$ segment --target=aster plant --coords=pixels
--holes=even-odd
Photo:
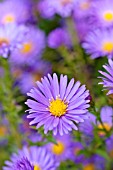
[[[78,129],[76,124],[80,123],[78,122],[83,122],[87,117],[87,112],[90,105],[89,104],[90,101],[88,100],[89,92],[86,88],[85,85],[80,86],[81,84],[79,81],[75,83],[74,84],[74,79],[70,79],[72,80],[67,85],[68,78],[67,80],[67,76],[60,75],[60,82],[58,82],[58,78],[56,74],[54,72],[53,77],[49,74],[48,75],[48,76],[41,79],[41,82],[35,82],[37,83],[37,87],[32,89],[31,90],[27,95],[31,97],[33,99],[28,99],[26,103],[30,108],[29,111],[30,115],[28,115],[28,118],[32,118],[33,119],[30,123],[30,125],[32,125],[36,124],[36,128],[38,128],[43,125],[44,127],[44,133],[46,133],[51,130],[52,130],[54,135],[59,134],[61,135],[66,134],[73,129],[77,130]]]

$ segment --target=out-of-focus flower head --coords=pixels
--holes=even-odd
[[[88,113],[89,119],[84,121],[84,123],[80,123],[79,126],[79,128],[80,132],[84,133],[87,137],[92,138],[93,136],[94,125],[96,124],[96,116],[91,113]]]
[[[105,169],[105,159],[101,156],[96,154],[94,155],[93,155],[88,158],[87,158],[82,162],[83,166],[83,170],[96,170],[94,169],[98,170],[102,170]]]
[[[30,20],[32,15],[31,5],[30,1],[24,0],[5,0],[2,2],[0,2],[0,23],[2,24],[17,23],[24,23]]]
[[[37,87],[32,89],[31,90],[27,95],[31,97],[32,97],[32,99],[28,99],[26,103],[30,108],[29,111],[30,115],[28,115],[28,118],[32,118],[34,120],[30,122],[30,125],[37,124],[37,128],[41,127],[43,124],[44,128],[44,132],[45,134],[49,131],[53,131],[53,135],[59,134],[61,135],[66,134],[73,129],[76,130],[78,129],[75,123],[84,122],[84,119],[88,118],[87,117],[87,112],[90,105],[89,104],[90,100],[85,99],[89,96],[89,90],[86,90],[86,89],[85,85],[80,86],[81,84],[79,81],[75,83],[74,84],[74,79],[70,79],[72,80],[67,85],[68,80],[67,76],[60,75],[60,83],[56,74],[54,73],[52,77],[49,73],[48,76],[41,79],[41,82],[37,81],[37,83],[36,81]]]
[[[56,170],[57,166],[59,165],[58,162],[55,161],[55,157],[43,147],[39,147],[33,146],[28,148],[24,146],[22,150],[18,150],[18,153],[13,153],[11,157],[11,161],[6,161],[5,163],[5,167],[4,165],[3,170],[12,170],[17,164],[17,162],[21,163],[21,161],[24,161],[24,165],[25,165],[27,160],[27,166],[29,162],[34,168],[34,170]],[[28,170],[32,170],[30,169],[25,169]],[[22,170],[24,170],[23,168]],[[31,169],[31,166],[30,167]]]
[[[64,28],[57,28],[51,32],[50,33],[48,36],[48,45],[50,48],[54,48],[55,49],[61,46],[65,46],[69,48],[72,46],[71,40],[71,36],[70,36],[68,31]]]
[[[84,123],[80,123],[79,126],[80,131],[88,137],[89,135],[90,139],[93,137],[94,137],[93,130],[94,132],[94,126],[96,125],[98,128],[98,133],[100,136],[104,136],[107,131],[108,133],[111,129],[112,125],[113,109],[112,107],[108,106],[103,106],[101,109],[100,114],[100,118],[102,122],[101,124],[100,122],[96,120],[96,116],[90,113],[89,114],[89,121],[85,120]]]
[[[89,22],[87,18],[83,19],[74,19],[75,30],[77,33],[78,38],[81,43],[82,43],[87,35],[87,33],[88,35],[91,30],[92,32],[92,27],[90,23],[89,25]]]
[[[50,1],[48,0],[40,0],[37,5],[37,9],[41,16],[44,18],[48,19],[52,19],[54,17],[55,13],[55,12],[54,8],[50,5]]]
[[[48,0],[49,4],[51,7],[52,8],[54,9],[56,14],[60,15],[62,17],[67,17],[71,16],[71,15],[73,11],[75,6],[76,0],[53,0],[55,1]]]
[[[80,154],[78,153],[84,149],[82,143],[75,141],[73,141],[71,148],[72,159],[75,163],[76,164],[82,163],[84,159],[84,155],[82,154]]]
[[[23,94],[26,94],[32,87],[36,85],[35,81],[36,83],[36,81],[40,81],[43,76],[49,73],[51,73],[51,67],[50,63],[43,61],[45,60],[39,60],[41,61],[36,61],[38,62],[33,65],[26,68],[20,76],[18,80],[19,83],[18,84],[20,89]],[[27,87],[26,85],[27,82]]]
[[[49,145],[47,146],[50,151],[54,154],[56,158],[59,162],[64,161],[70,159],[71,159],[72,155],[71,151],[72,141],[72,136],[70,135],[66,135],[60,136],[58,135],[54,137],[56,141],[56,144],[51,143],[47,144]]]
[[[82,19],[86,19],[87,16],[88,18],[91,14],[92,8],[92,0],[76,0],[76,3],[74,8],[73,17],[76,19],[80,19],[78,20]]]
[[[33,166],[31,164],[27,158],[24,157],[22,158],[15,163],[12,170],[34,170]]]
[[[4,57],[5,58],[7,58],[14,49],[19,48],[21,40],[27,30],[26,29],[24,25],[17,26],[16,24],[8,24],[6,25],[1,25],[0,28],[0,55]]]
[[[113,108],[109,106],[105,106],[101,108],[100,116],[101,118],[102,124],[99,124],[98,122],[98,127],[100,130],[99,129],[99,134],[100,136],[104,136],[107,131],[108,133],[110,131],[112,126],[113,112]],[[106,132],[104,131],[105,128]]]
[[[91,58],[95,59],[95,58],[107,56],[108,58],[112,58],[113,56],[113,29],[107,30],[102,30],[98,29],[96,30],[88,33],[88,34],[85,38],[84,42],[82,43],[82,47],[85,49],[86,53],[91,55]]]
[[[113,26],[113,1],[111,0],[100,0],[98,1],[93,1],[93,6],[92,13],[94,22],[93,20],[94,24],[95,22],[96,27],[107,28]]]
[[[102,77],[98,77],[101,78],[103,81],[98,84],[102,84],[105,89],[109,91],[108,92],[107,95],[112,94],[113,94],[113,62],[110,58],[108,61],[109,64],[103,65],[103,67],[107,72],[107,73],[102,71],[98,71],[102,74]]]
[[[27,142],[26,139],[29,139],[30,141],[34,143],[42,141],[42,137],[41,134],[38,133],[37,130],[34,129],[29,127],[29,123],[30,121],[31,120],[27,119],[27,115],[25,115],[27,114],[23,115],[22,119],[22,123],[19,124],[19,128],[20,134],[21,132],[24,136],[25,137],[27,138],[25,139],[24,137],[25,141],[24,139],[23,142],[25,144],[27,144]]]
[[[20,48],[13,50],[10,57],[10,62],[14,63],[15,64],[28,64],[30,65],[36,62],[37,59],[39,59],[42,53],[44,48],[45,48],[45,36],[44,32],[39,29],[35,27],[30,26],[26,28],[28,28],[28,31],[23,38],[22,42],[21,43]]]
[[[106,141],[106,148],[110,157],[113,158],[113,135],[111,135]]]

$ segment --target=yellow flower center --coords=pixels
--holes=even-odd
[[[90,3],[86,2],[84,2],[80,4],[80,9],[85,10],[89,9],[90,7]]]
[[[106,42],[104,43],[103,44],[103,48],[102,46],[103,51],[108,52],[109,53],[113,51],[113,42]]]
[[[83,169],[84,170],[95,170],[95,169],[94,165],[90,163],[90,164],[85,165]]]
[[[113,21],[113,12],[108,12],[104,13],[104,19],[109,22]]]
[[[61,155],[64,151],[65,147],[63,143],[61,142],[57,142],[57,144],[54,144],[52,147],[52,152],[57,155]]]
[[[35,165],[34,168],[34,170],[41,170],[39,166],[37,165]]]
[[[68,105],[63,101],[59,98],[55,99],[57,100],[52,100],[50,103],[49,107],[49,111],[50,111],[52,115],[60,117],[61,116],[65,114],[66,112],[67,107]]]
[[[111,127],[109,124],[105,123],[102,124],[104,125],[100,124],[98,126],[99,130],[100,128],[99,135],[101,136],[105,135],[104,128],[106,131],[110,131]]]
[[[0,126],[0,137],[6,136],[5,135],[7,132],[7,128],[4,126]]]
[[[24,43],[23,45],[23,49],[22,47],[21,52],[25,54],[26,53],[27,53],[31,52],[32,48],[32,43]]]
[[[3,23],[11,23],[15,21],[15,19],[13,15],[9,14],[7,15],[3,18]]]

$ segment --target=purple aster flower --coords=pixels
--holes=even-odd
[[[28,115],[28,118],[32,118],[33,119],[30,123],[30,125],[37,124],[36,128],[38,128],[43,125],[44,125],[44,133],[46,134],[47,132],[52,130],[54,135],[59,134],[61,135],[66,134],[73,129],[77,130],[78,129],[76,125],[80,122],[84,122],[84,119],[87,118],[87,112],[90,105],[88,104],[89,100],[85,99],[89,96],[89,90],[86,90],[85,84],[80,87],[80,83],[79,81],[74,84],[74,79],[70,79],[72,80],[67,85],[68,78],[67,80],[67,76],[60,75],[60,82],[58,82],[58,78],[56,74],[54,72],[53,77],[49,74],[48,75],[48,76],[41,79],[42,82],[36,82],[37,86],[36,88],[31,89],[31,90],[27,95],[31,97],[32,97],[32,99],[28,99],[26,103],[30,108],[29,111],[30,115]]]
[[[30,1],[22,0],[5,0],[2,2],[0,2],[0,22],[1,24],[14,23],[23,23],[29,20],[30,20],[32,13],[31,8],[32,10]]]
[[[37,9],[39,13],[40,13],[43,18],[45,18],[50,19],[54,17],[55,12],[54,8],[50,5],[50,1],[48,0],[40,0],[37,5]]]
[[[28,31],[23,38],[23,40],[22,40],[20,48],[13,50],[10,57],[10,62],[17,64],[31,64],[36,62],[37,58],[40,58],[41,54],[42,54],[43,50],[45,47],[45,36],[44,32],[34,27],[30,26],[29,28],[28,26]]]
[[[56,13],[63,17],[69,17],[72,13],[73,9],[74,11],[74,5],[75,7],[76,0],[55,0],[53,1],[49,0],[50,6],[53,7],[54,11],[55,9],[55,13]]]
[[[25,115],[27,114],[23,115],[22,119],[22,123],[19,124],[19,128],[20,134],[21,132],[24,136],[24,139],[26,139],[26,138],[34,143],[42,141],[42,137],[41,134],[38,133],[37,130],[30,128],[29,125],[30,120],[28,118],[27,120],[27,115]],[[24,145],[27,144],[27,141],[25,140],[23,140]]]
[[[74,160],[75,164],[83,163],[84,157],[84,155],[82,154],[79,155],[79,152],[84,149],[82,143],[75,141],[73,141],[71,149],[71,151],[72,157],[71,155],[73,162]]]
[[[92,138],[93,137],[95,136],[93,134],[94,126],[97,126],[98,128],[98,133],[100,136],[104,136],[105,134],[105,130],[108,131],[110,131],[112,126],[113,109],[113,108],[109,106],[105,106],[103,107],[102,107],[100,112],[100,116],[102,123],[102,124],[98,121],[96,120],[96,116],[90,113],[89,114],[89,121],[85,120],[84,123],[80,123],[79,126],[80,131],[88,137]]]
[[[112,58],[113,54],[113,29],[109,29],[111,30],[96,30],[89,33],[86,37],[83,43],[82,42],[82,47],[87,51],[85,52],[91,55],[91,58],[95,59],[95,58],[107,56],[108,58]]]
[[[96,124],[96,116],[91,113],[88,113],[89,119],[84,121],[84,123],[80,123],[79,126],[79,128],[80,132],[81,132],[87,136],[87,137],[92,138],[93,136],[94,125]]]
[[[46,62],[42,60],[41,61],[37,61],[37,63],[36,64],[29,67],[25,70],[23,72],[20,76],[18,80],[18,82],[19,80],[18,85],[22,93],[25,94],[34,86],[37,84],[34,82],[39,81],[40,81],[43,76],[49,73],[51,73],[51,68],[50,63]],[[27,87],[26,85],[27,82]]]
[[[75,5],[73,15],[75,19],[82,19],[90,16],[91,15],[92,7],[92,1],[90,0],[77,0]]]
[[[102,84],[105,89],[109,91],[107,94],[107,95],[112,94],[113,94],[113,62],[110,58],[108,61],[109,65],[108,64],[104,65],[103,64],[104,69],[108,72],[107,73],[102,71],[98,71],[102,74],[103,77],[98,77],[101,78],[102,78],[103,82],[98,83],[101,84]]]
[[[85,38],[89,33],[91,30],[92,32],[92,27],[90,23],[89,25],[89,22],[87,18],[83,18],[79,19],[81,18],[77,18],[75,19],[74,20],[75,30],[77,33],[78,38],[81,43],[83,42]]]
[[[99,170],[104,170],[105,168],[105,163],[106,163],[104,158],[101,156],[96,154],[91,156],[90,157],[85,159],[82,163],[84,168],[82,169],[85,170],[96,170],[94,169]]]
[[[65,46],[69,48],[69,46],[70,48],[72,44],[71,41],[71,36],[70,36],[68,31],[64,28],[57,28],[51,32],[50,33],[48,36],[48,46],[51,48],[57,48],[64,45]]]
[[[96,26],[105,28],[108,27],[113,26],[113,1],[111,0],[99,0],[101,1],[97,1],[95,2],[94,0],[93,5],[92,14],[94,18],[94,22]]]
[[[6,25],[1,25],[0,28],[0,55],[6,58],[10,53],[10,52],[16,48],[18,48],[20,44],[20,42],[24,34],[27,30],[26,30],[24,25],[17,26],[16,24],[8,24]]]
[[[106,148],[108,153],[111,158],[113,158],[113,135],[111,135],[106,141]]]
[[[48,149],[54,154],[56,158],[59,162],[64,161],[68,159],[71,159],[72,155],[71,149],[72,143],[72,136],[70,135],[66,135],[60,136],[58,135],[53,137],[55,138],[57,144],[49,143],[47,146]]]
[[[20,163],[24,163],[24,166],[30,164],[35,168],[33,170],[56,170],[56,169],[59,164],[55,161],[55,157],[43,147],[42,147],[33,146],[28,148],[24,146],[22,150],[18,150],[18,153],[13,153],[11,157],[11,161],[6,161],[5,163],[5,167],[4,165],[3,170],[12,170],[15,164],[16,167],[18,162]],[[31,170],[32,169],[26,169],[27,170]],[[25,169],[22,169],[22,170],[26,170]],[[27,160],[27,164],[26,162]]]
[[[23,157],[23,158],[18,161],[14,164],[12,168],[14,168],[11,170],[34,170],[33,166],[31,164],[28,159]]]

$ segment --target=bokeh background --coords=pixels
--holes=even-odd
[[[60,170],[68,169],[73,170],[79,169],[88,170],[99,170],[108,169],[112,170],[113,166],[112,162],[113,158],[112,133],[113,133],[112,124],[112,120],[113,112],[112,108],[113,104],[113,94],[106,95],[107,91],[103,89],[102,85],[97,85],[101,80],[97,77],[102,77],[98,70],[105,71],[104,65],[108,63],[108,59],[112,59],[113,55],[113,4],[112,0],[39,0],[1,0],[0,3],[0,168],[1,170],[5,160],[9,160],[12,153],[17,152],[18,148],[22,148],[24,145],[31,146],[36,146],[55,145],[57,140],[63,142],[63,146],[59,144],[55,150],[54,155],[55,153],[60,164],[58,168]],[[89,111],[91,114],[89,120],[85,122],[83,128],[81,124],[79,131],[74,131],[68,136],[58,137],[54,138],[52,133],[44,134],[42,127],[38,130],[33,126],[29,126],[29,121],[26,116],[29,113],[25,112],[28,108],[25,104],[27,97],[27,93],[36,85],[35,81],[40,81],[42,77],[47,76],[48,73],[52,74],[56,73],[58,77],[62,74],[68,76],[68,81],[74,78],[75,82],[79,80],[81,84],[85,84],[90,93],[89,99],[90,101],[90,107]],[[98,122],[107,124],[103,129]],[[103,114],[109,116],[104,119],[102,115]],[[106,122],[107,119],[111,120],[106,123]]]

